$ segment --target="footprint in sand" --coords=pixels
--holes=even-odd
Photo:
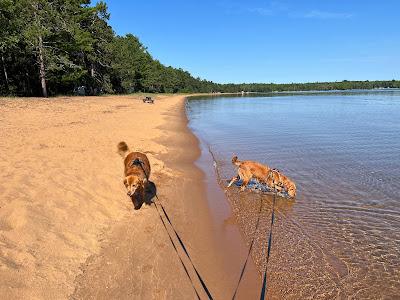
[[[26,208],[22,207],[18,207],[18,206],[15,202],[13,205],[9,205],[2,208],[0,222],[0,230],[8,231],[19,228],[25,225],[27,220],[27,213]]]

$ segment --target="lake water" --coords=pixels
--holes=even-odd
[[[380,91],[365,91],[282,94],[278,93],[255,97],[221,97],[193,98],[187,102],[187,112],[191,128],[205,146],[209,146],[216,160],[223,189],[227,179],[235,175],[235,170],[230,161],[234,153],[242,160],[256,160],[279,169],[295,181],[299,190],[295,202],[278,197],[271,258],[268,265],[269,293],[271,298],[310,299],[352,298],[357,299],[400,299],[400,90]],[[241,193],[234,187],[227,191],[232,210],[232,216],[248,244],[255,235],[256,241],[252,257],[261,273],[265,267],[265,247],[271,212],[271,196],[265,196],[249,191]],[[256,219],[261,202],[263,206],[259,231],[254,233]]]

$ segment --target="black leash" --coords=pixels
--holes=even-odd
[[[267,289],[267,268],[270,255],[271,248],[272,244],[272,234],[275,216],[275,209],[276,191],[274,194],[272,207],[271,224],[268,241],[267,255],[266,260],[266,264],[264,273],[263,278],[262,288],[260,298],[260,300],[264,300],[266,295]]]
[[[210,300],[214,300],[209,290],[194,264],[181,238],[178,233],[175,229],[168,215],[157,194],[155,194],[158,204],[154,201],[155,206],[161,220],[172,244],[174,249],[177,254],[184,269],[191,282],[193,288],[199,300],[200,299],[199,295],[189,274],[187,269],[184,264],[175,244],[170,234],[159,210],[158,205],[160,206],[167,220],[175,234],[175,235],[191,264],[201,284],[209,299]],[[138,159],[132,160],[132,165],[140,165],[146,177],[147,181],[149,180],[148,176],[143,166],[143,162]]]
[[[249,257],[251,253],[252,248],[255,240],[256,234],[258,230],[259,222],[262,210],[263,204],[263,200],[261,196],[260,199],[260,206],[258,214],[258,217],[254,231],[253,238],[250,245],[246,259],[241,271],[241,273],[233,295],[232,300],[236,299],[235,298],[240,284],[246,268]]]
[[[272,231],[274,223],[275,215],[275,206],[277,190],[274,190],[271,219],[271,224],[268,241],[268,248],[267,253],[266,266],[263,277],[262,289],[261,291],[260,300],[264,300],[267,290],[267,265],[269,260],[272,244]],[[256,231],[257,231],[261,214],[263,202],[261,198],[259,213],[254,234],[253,239],[250,245],[248,253],[244,264],[242,268],[241,272],[232,300],[234,300],[237,294],[238,289],[245,271],[250,254],[254,243]],[[220,175],[218,170],[216,167],[216,160],[214,154],[211,149],[209,145],[209,151],[213,159],[215,165],[214,166],[216,169],[218,179],[220,182]]]
[[[175,244],[170,234],[167,229],[166,225],[163,219],[162,218],[161,214],[159,214],[160,219],[164,227],[168,234],[169,238],[178,257],[184,269],[186,274],[188,277],[195,292],[197,297],[199,300],[201,299],[194,285],[192,278],[191,278],[187,269],[183,261],[178,252]],[[156,207],[157,211],[158,211],[157,205]]]
[[[194,264],[181,238],[178,233],[175,229],[172,223],[170,218],[160,200],[157,194],[155,194],[158,204],[154,201],[155,206],[158,213],[161,221],[167,233],[175,251],[189,279],[198,299],[201,299],[197,291],[186,267],[168,230],[165,222],[163,219],[158,206],[159,205],[172,229],[181,246],[190,262],[201,284],[209,299],[209,300],[213,300],[213,298],[205,283]],[[275,217],[275,212],[276,192],[275,190],[273,199],[270,230],[268,240],[266,263],[265,270],[263,276],[263,280],[260,298],[260,300],[265,300],[266,293],[268,288],[267,283],[267,268],[269,260],[271,250],[272,246],[272,238],[273,228]],[[236,287],[232,300],[234,300],[236,296],[240,283],[243,277],[252,248],[254,244],[255,237],[259,224],[263,203],[262,198],[261,200],[260,207],[257,221],[252,241],[250,245],[249,250]],[[145,175],[148,181],[148,176],[143,166],[143,162],[136,158],[132,163],[132,165],[140,165]]]
[[[172,224],[168,215],[156,194],[156,197],[159,202],[159,204],[166,217],[166,218],[171,226],[181,246],[190,262],[202,286],[207,295],[210,300],[213,300],[213,298],[203,279],[202,278],[194,264],[184,244],[181,238],[177,232]]]

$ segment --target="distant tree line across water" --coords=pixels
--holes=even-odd
[[[152,57],[143,44],[133,35],[118,36],[108,24],[109,16],[106,4],[101,1],[92,6],[90,0],[0,0],[0,55],[1,60],[0,95],[39,96],[79,93],[88,94],[113,93],[151,92],[164,93],[225,92],[234,93],[244,91],[261,92],[284,91],[331,90],[388,88],[400,88],[400,81],[351,81],[316,83],[268,84],[255,83],[243,84],[220,84],[194,77],[187,71],[164,65]]]

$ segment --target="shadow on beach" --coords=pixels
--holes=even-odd
[[[141,193],[136,193],[132,196],[130,197],[135,210],[139,210],[142,206],[144,204],[150,205],[153,203],[153,199],[156,195],[157,191],[156,184],[155,186],[154,182],[149,181],[145,191],[145,196],[143,200],[143,197],[139,194]]]

